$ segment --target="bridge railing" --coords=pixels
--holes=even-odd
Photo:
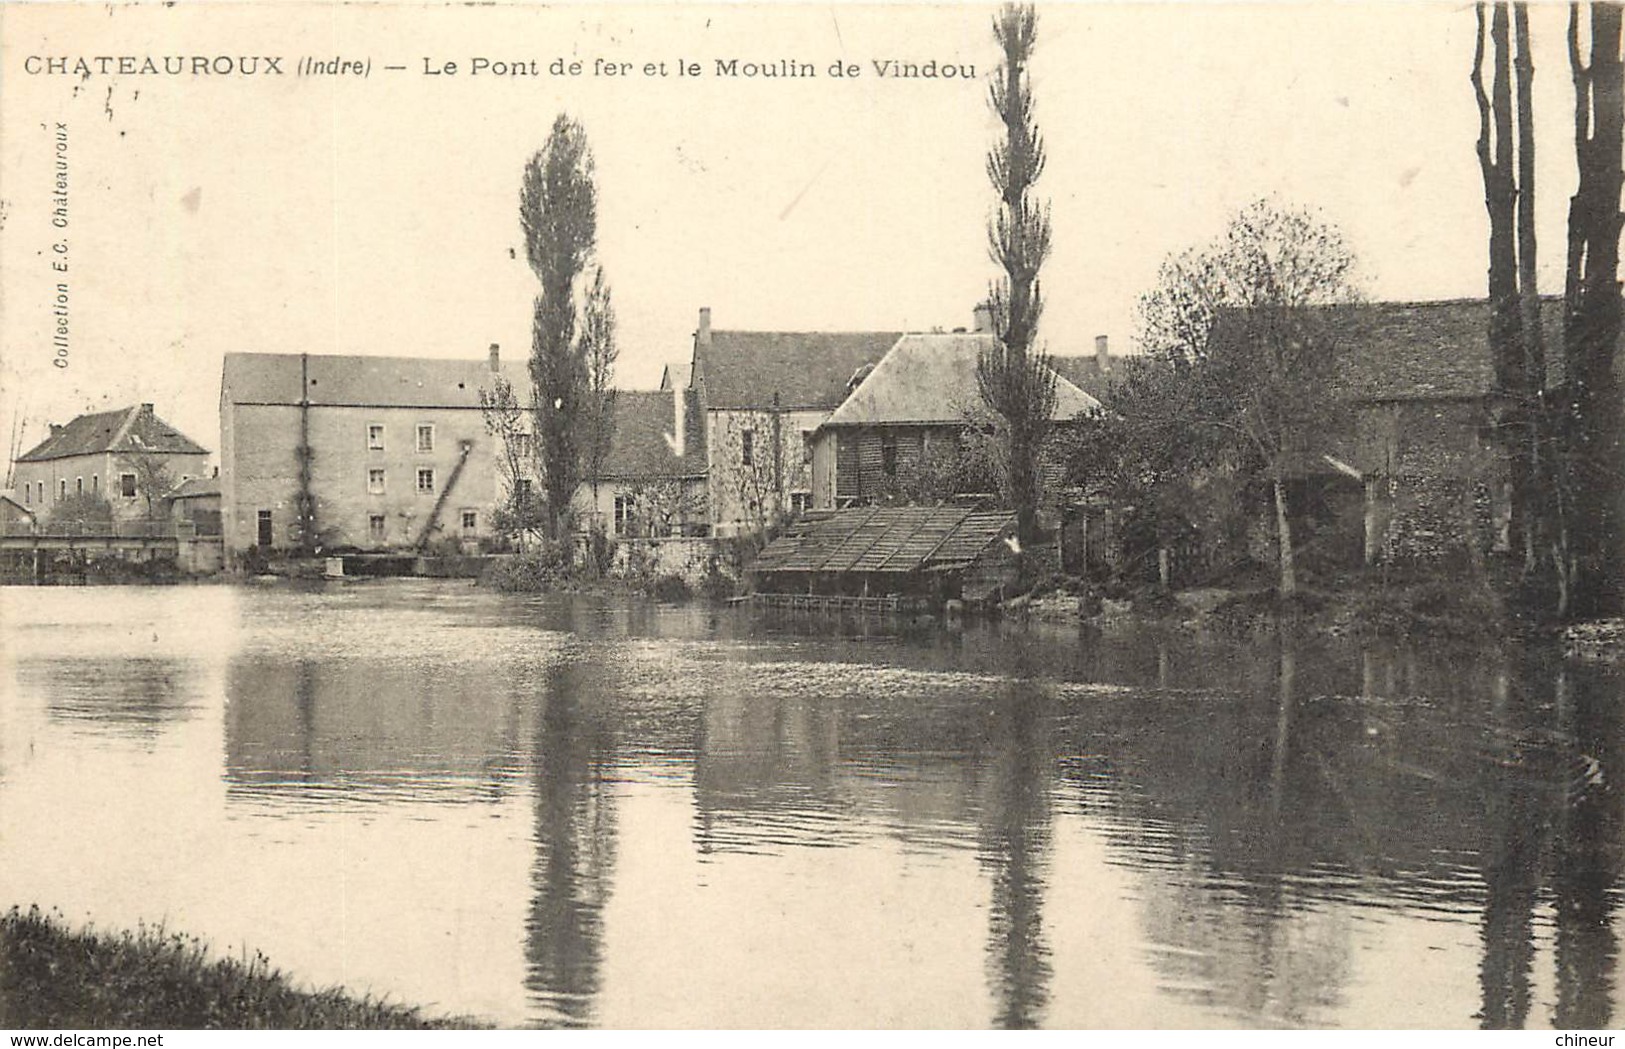
[[[10,521],[5,523],[1,533],[6,537],[30,537],[59,539],[124,538],[162,539],[177,538],[183,529],[189,533],[195,530],[189,523],[170,520],[124,520],[126,521],[36,522]]]

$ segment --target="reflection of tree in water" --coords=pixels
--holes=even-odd
[[[1043,936],[1042,913],[1050,835],[1049,798],[1050,748],[1047,730],[1049,722],[1042,695],[1037,689],[1015,681],[1004,691],[990,725],[991,754],[989,796],[984,806],[980,862],[992,879],[988,950],[990,975],[997,1010],[994,1025],[1006,1029],[1037,1027],[1049,1000],[1050,950]]]
[[[603,667],[566,661],[549,668],[539,714],[535,767],[537,790],[534,896],[527,926],[528,987],[538,1002],[566,1026],[586,1026],[593,1017],[603,951],[603,910],[611,889],[615,842],[615,812],[610,782],[615,754],[614,730],[603,710]]]
[[[1545,817],[1549,807],[1540,768],[1546,755],[1525,743],[1534,735],[1539,716],[1530,689],[1513,688],[1504,670],[1492,684],[1488,719],[1490,744],[1483,767],[1484,837],[1480,860],[1485,893],[1482,933],[1484,952],[1480,970],[1482,1001],[1479,1024],[1486,1029],[1521,1029],[1527,1021],[1530,1005],[1530,979],[1534,959],[1533,914],[1539,893],[1541,859],[1548,833]]]
[[[1618,674],[1588,665],[1566,669],[1559,682],[1558,709],[1562,728],[1572,741],[1565,785],[1566,804],[1558,823],[1553,883],[1557,921],[1556,951],[1557,991],[1555,1025],[1566,1028],[1600,1029],[1611,1026],[1618,941],[1612,922],[1619,899],[1612,894],[1625,864],[1625,749],[1619,706],[1625,687]]]
[[[39,690],[45,698],[49,715],[54,719],[82,722],[123,734],[145,737],[158,735],[167,723],[184,720],[192,715],[199,696],[201,668],[189,660],[162,658],[122,658],[95,660],[22,660],[16,666],[19,686]]]
[[[1612,922],[1618,899],[1612,894],[1625,864],[1625,800],[1621,793],[1622,760],[1619,675],[1596,668],[1532,660],[1514,663],[1493,696],[1494,715],[1485,786],[1484,904],[1481,1025],[1486,1028],[1521,1028],[1531,1020],[1531,978],[1536,952],[1534,913],[1546,886],[1555,908],[1556,1003],[1551,1021],[1560,1027],[1603,1028],[1611,1022],[1618,945]]]

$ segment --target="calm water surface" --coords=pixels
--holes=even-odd
[[[1238,643],[995,626],[904,635],[611,600],[508,598],[449,583],[378,581],[313,592],[274,588],[0,588],[0,904],[36,902],[106,928],[165,922],[227,951],[256,948],[297,977],[511,1026],[1602,1027],[1621,1022],[1625,976],[1618,961],[1625,859],[1625,724],[1619,675],[1510,647],[1486,652]]]

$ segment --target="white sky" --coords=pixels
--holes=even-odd
[[[561,108],[583,121],[598,160],[600,252],[620,309],[621,383],[652,386],[664,361],[686,357],[698,307],[710,305],[719,329],[921,329],[964,325],[992,275],[983,230],[992,199],[982,160],[997,131],[985,103],[985,82],[878,80],[870,59],[970,62],[984,79],[997,63],[986,6],[809,5],[514,8],[242,5],[227,7],[0,6],[0,262],[0,429],[25,419],[25,449],[76,412],[144,400],[209,448],[217,448],[220,357],[228,350],[481,357],[491,341],[514,357],[527,352],[533,278],[524,262],[517,215],[519,172]],[[1470,4],[1267,5],[1043,5],[1034,86],[1050,161],[1040,188],[1052,199],[1055,251],[1043,277],[1049,303],[1042,334],[1052,352],[1086,353],[1099,332],[1128,348],[1136,302],[1166,254],[1212,237],[1242,204],[1266,194],[1319,209],[1348,234],[1374,297],[1413,299],[1483,295],[1486,231],[1469,74],[1475,24]],[[1563,6],[1535,10],[1542,291],[1560,291],[1565,205],[1574,183]],[[27,55],[267,54],[373,58],[367,80],[26,76]],[[471,57],[703,62],[704,78],[423,77],[424,57],[466,63]],[[70,124],[72,355],[66,371],[50,365],[51,124]],[[716,58],[812,61],[820,75],[804,80],[720,80]],[[837,58],[864,66],[853,82],[824,76]]]

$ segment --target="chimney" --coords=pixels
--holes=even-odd
[[[152,417],[154,414],[154,405],[151,403],[141,403],[139,414],[144,417]]]
[[[1108,336],[1103,334],[1095,336],[1095,356],[1097,371],[1103,375],[1108,374],[1111,368],[1108,346]]]
[[[709,347],[711,343],[711,308],[702,306],[699,311],[699,321],[696,336],[696,343],[702,347]]]
[[[493,373],[498,373],[500,369],[500,351],[498,343],[492,342],[489,347],[488,356],[489,370]]]
[[[972,331],[976,333],[992,333],[994,328],[993,321],[993,313],[991,304],[985,302],[977,305],[973,311],[973,322]]]
[[[64,424],[50,423],[49,426],[51,437],[56,437],[64,430]]]

